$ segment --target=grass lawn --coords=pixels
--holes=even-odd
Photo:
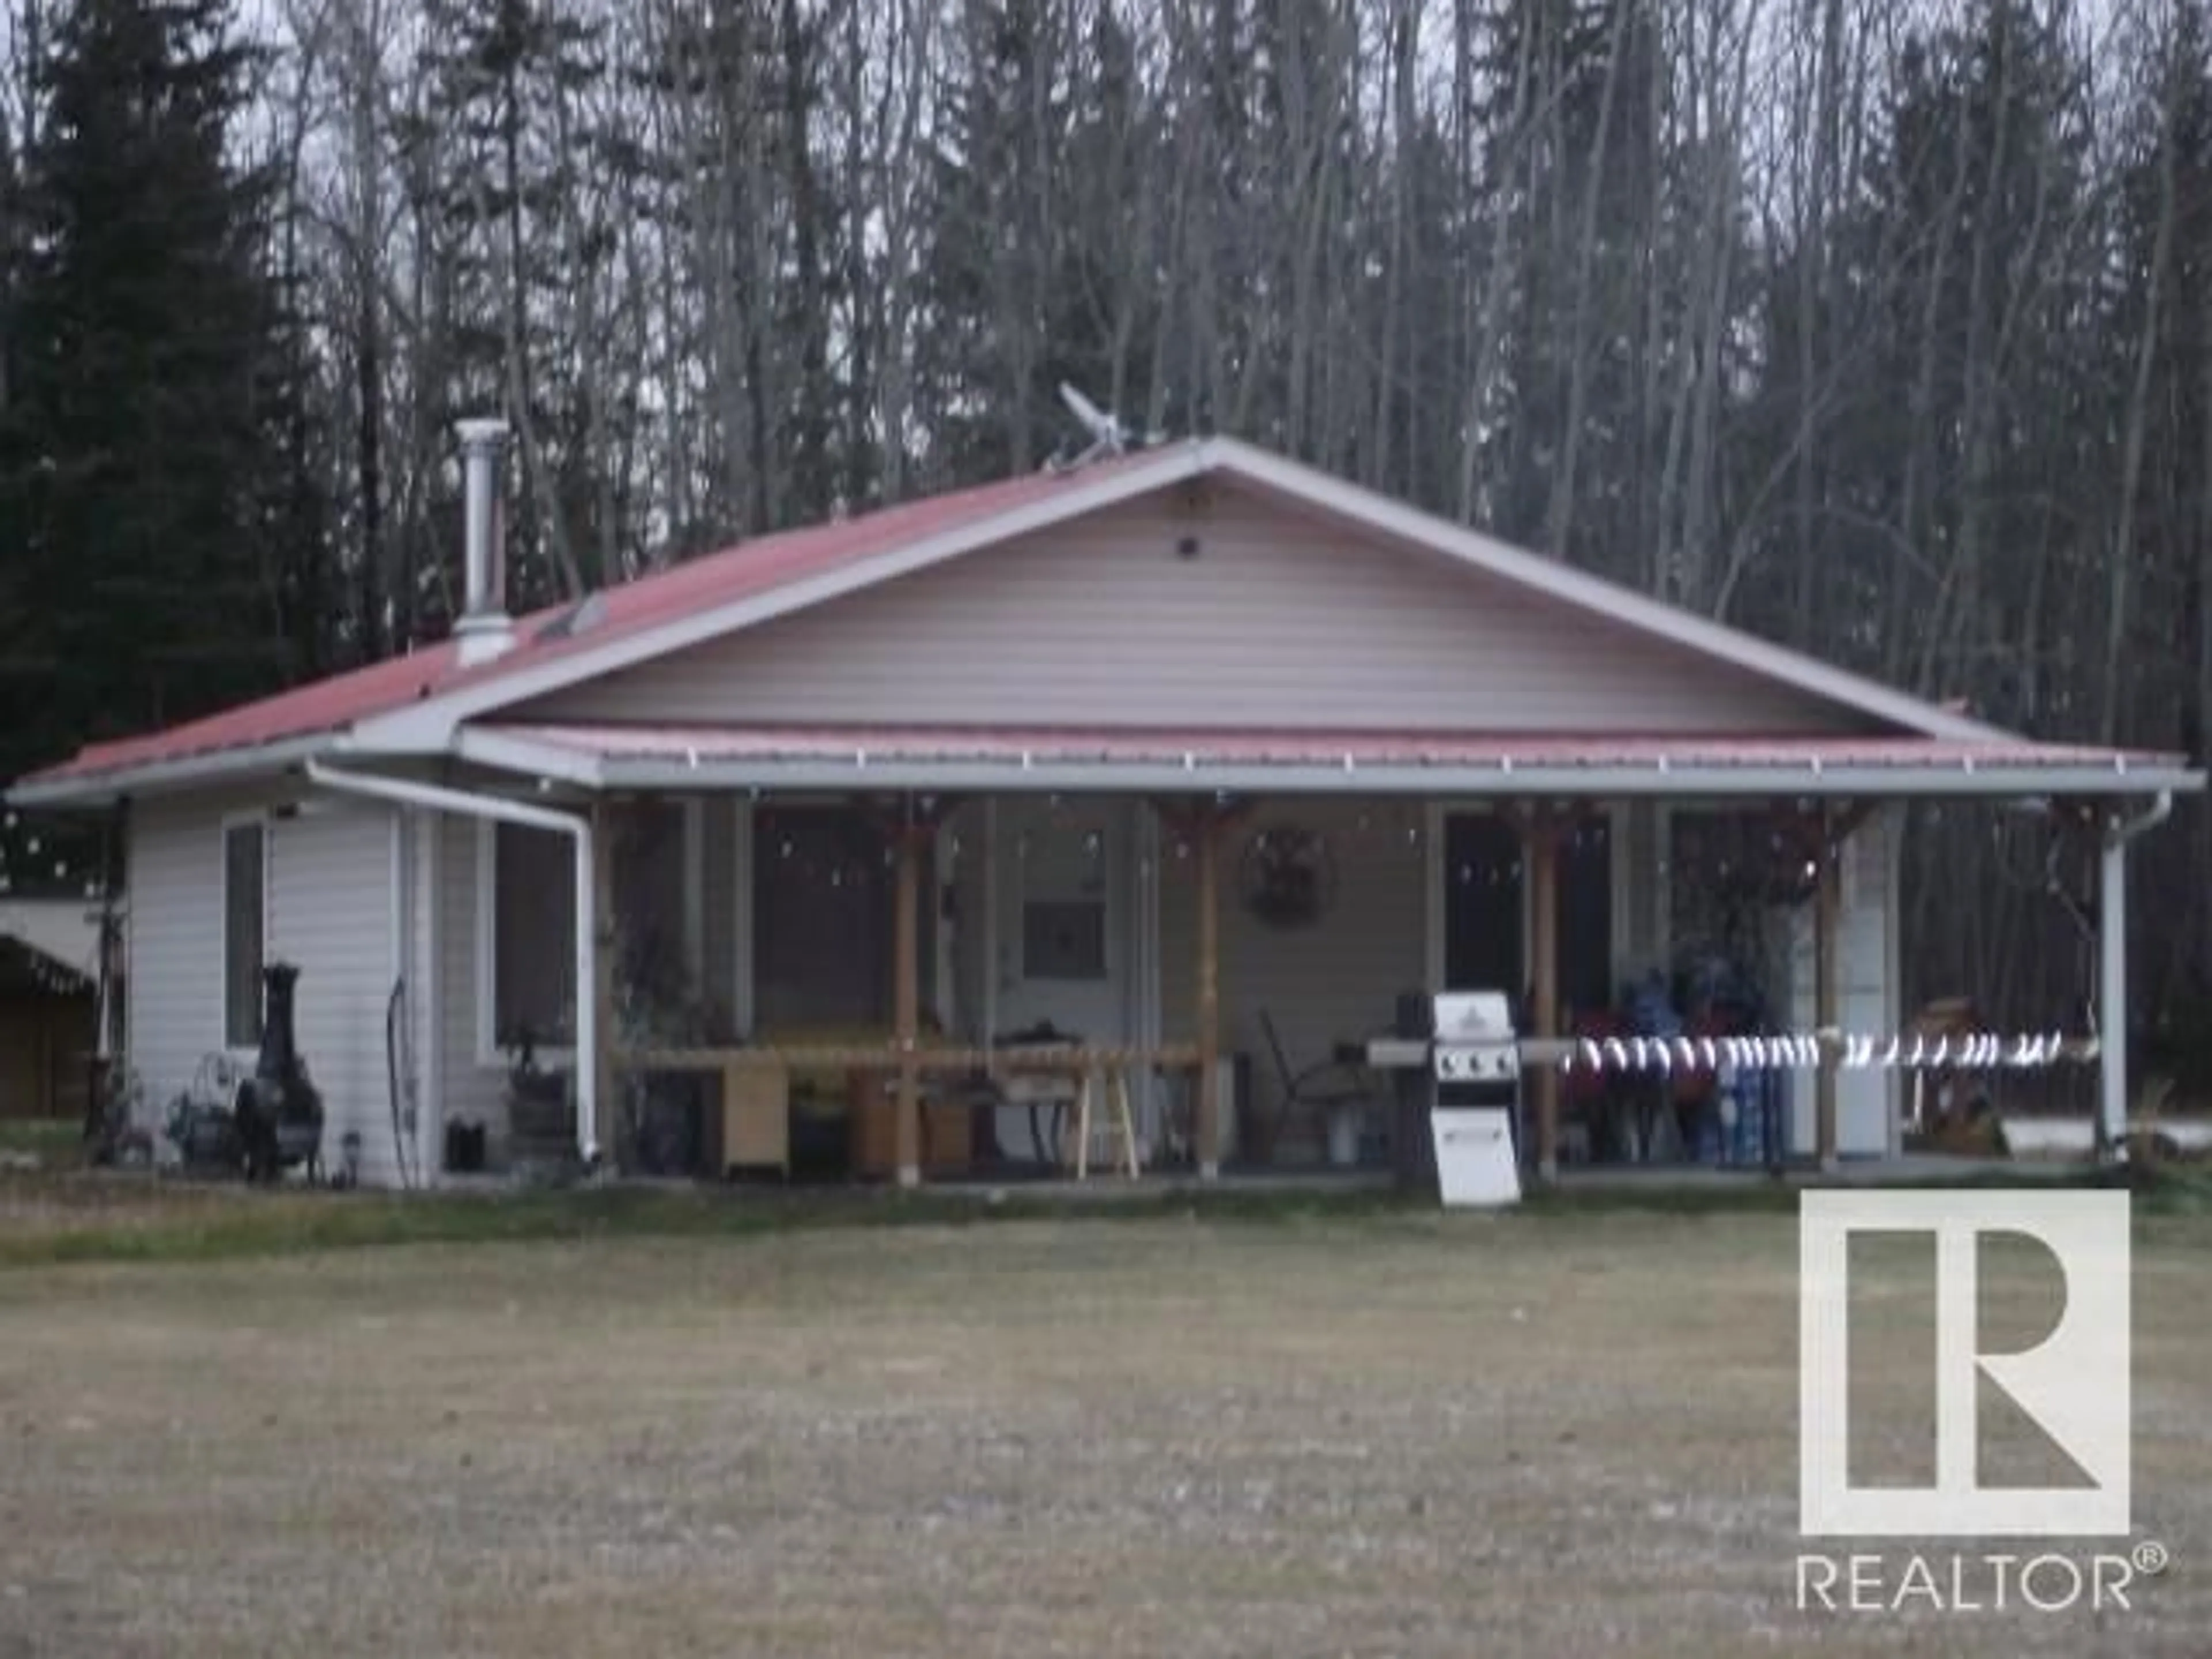
[[[0,1118],[0,1158],[9,1156],[33,1158],[49,1168],[76,1164],[80,1159],[84,1127],[79,1119]]]
[[[1771,1207],[1666,1214],[1604,1204],[1487,1218],[1365,1206],[1059,1215],[970,1226],[885,1203],[842,1218],[900,1218],[897,1227],[750,1224],[741,1200],[550,1198],[419,1225],[532,1236],[309,1251],[340,1224],[370,1231],[382,1201],[171,1193],[151,1212],[99,1182],[0,1192],[0,1239],[18,1265],[0,1274],[0,1654],[509,1655],[1336,1655],[2203,1654],[2212,1613],[2212,1323],[2203,1313],[2212,1217],[2163,1212],[2142,1221],[2136,1263],[2136,1532],[2173,1553],[2125,1615],[1803,1616],[1795,1609],[1795,1227]],[[1907,1252],[1865,1264],[1853,1382],[1875,1469],[1909,1471],[1929,1415],[1924,1285]],[[2032,1261],[1995,1255],[1988,1316],[2032,1328],[2050,1288]],[[113,1258],[136,1237],[155,1260],[52,1262],[58,1238]]]

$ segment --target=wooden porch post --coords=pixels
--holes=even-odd
[[[1837,819],[1824,807],[1819,817],[1814,946],[1815,977],[1815,1029],[1821,1040],[1816,1080],[1816,1153],[1820,1170],[1832,1173],[1838,1166],[1838,1088],[1837,1051],[1826,1038],[1840,1024],[1841,886],[1841,843]]]
[[[902,816],[896,838],[895,969],[895,1039],[898,1061],[896,1113],[896,1164],[898,1185],[913,1188],[920,1183],[919,993],[919,941],[918,904],[921,858],[924,837],[909,816]]]
[[[590,921],[595,934],[592,984],[578,991],[592,999],[597,1033],[590,1128],[602,1163],[618,1163],[616,1053],[621,1039],[616,1017],[617,922],[614,874],[614,841],[617,828],[614,811],[607,804],[596,800],[591,808],[592,915]]]
[[[1557,926],[1559,819],[1551,809],[1540,809],[1527,822],[1525,834],[1532,916],[1531,961],[1534,1036],[1547,1041],[1559,1036]],[[1548,1184],[1558,1177],[1559,1078],[1557,1067],[1547,1065],[1535,1068],[1536,1158],[1539,1178]]]
[[[1218,852],[1221,830],[1219,815],[1203,808],[1194,816],[1191,832],[1196,841],[1197,971],[1195,1032],[1199,1068],[1194,1127],[1195,1157],[1201,1182],[1218,1179]]]

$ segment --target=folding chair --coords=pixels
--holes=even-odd
[[[1364,1067],[1334,1054],[1300,1071],[1294,1070],[1271,1015],[1262,1008],[1257,1018],[1267,1044],[1282,1091],[1282,1101],[1276,1118],[1273,1139],[1279,1143],[1294,1108],[1304,1107],[1316,1111],[1325,1127],[1334,1110],[1352,1103],[1365,1105],[1375,1098],[1375,1088]]]

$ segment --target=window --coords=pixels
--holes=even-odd
[[[1446,983],[1453,988],[1504,989],[1516,1000],[1528,989],[1527,890],[1521,835],[1510,819],[1491,813],[1452,813],[1445,820],[1443,854]],[[1608,1008],[1613,1004],[1612,841],[1609,820],[1601,813],[1581,817],[1570,826],[1559,848],[1555,903],[1556,992],[1563,1012]]]
[[[1444,965],[1446,987],[1460,989],[1503,990],[1517,1006],[1527,982],[1524,931],[1524,896],[1520,836],[1511,821],[1496,813],[1452,813],[1446,817],[1443,841]]]
[[[769,1033],[827,1026],[887,1027],[893,1018],[896,872],[879,821],[864,811],[842,807],[780,805],[761,811],[755,822],[753,871],[755,1009],[757,1027]],[[930,866],[926,858],[917,912],[921,1004],[931,1006],[934,976],[936,904],[932,902]]]
[[[1562,1012],[1608,1010],[1619,1001],[1620,988],[1614,984],[1613,847],[1611,819],[1600,813],[1578,818],[1569,829],[1559,851],[1556,921],[1557,994]]]
[[[490,868],[488,937],[491,1018],[488,1047],[497,1052],[516,1048],[526,1038],[538,1048],[567,1048],[574,1042],[576,934],[574,845],[569,838],[555,831],[501,823],[487,827]]]
[[[262,1033],[262,976],[266,949],[267,826],[257,819],[232,822],[223,827],[223,934],[224,1042],[230,1048],[251,1048],[259,1044]]]
[[[1103,900],[1031,900],[1024,904],[1022,969],[1024,978],[1097,982],[1108,977],[1106,950],[1106,905]]]

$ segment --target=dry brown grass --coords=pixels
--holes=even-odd
[[[1590,1215],[1483,1218],[1386,1216],[1274,1223],[1080,1218],[994,1226],[390,1249],[194,1265],[66,1267],[0,1273],[0,1654],[78,1655],[1272,1655],[2203,1654],[2212,1644],[2212,1340],[2200,1289],[2212,1224],[2183,1217],[2149,1224],[2137,1263],[2137,1530],[2171,1547],[2176,1565],[2103,1628],[2085,1618],[1808,1619],[1795,1612],[1795,1234],[1787,1217]],[[1917,1399],[1885,1359],[1918,1354],[1902,1279],[1863,1344],[1875,1396]]]

